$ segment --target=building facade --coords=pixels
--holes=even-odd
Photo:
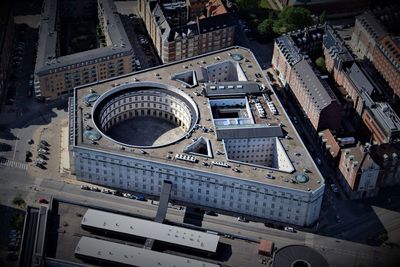
[[[351,39],[351,46],[353,51],[358,57],[363,58],[365,57],[372,61],[373,57],[372,55],[375,48],[377,39],[385,35],[386,31],[384,27],[375,16],[372,12],[365,12],[363,15],[357,16],[354,28]]]
[[[15,28],[13,15],[10,1],[5,1],[2,6],[0,13],[0,103],[5,99],[7,93],[8,83],[10,75],[11,65],[11,58],[13,54],[14,32]]]
[[[313,66],[307,55],[305,57],[300,51],[300,49],[291,36],[281,36],[275,40],[272,62],[273,68],[278,72],[278,76],[283,84],[289,87],[307,116],[314,128],[317,132],[326,129],[338,129],[340,126],[342,108],[336,97],[327,83],[322,79],[320,74]],[[314,37],[311,33],[309,39],[319,38],[321,43],[323,35],[315,33]],[[301,43],[304,45],[308,40],[305,36]]]
[[[357,199],[375,196],[379,190],[378,183],[379,181],[380,167],[373,159],[369,153],[369,147],[357,146],[349,149],[343,149],[339,164],[339,169],[343,176],[342,183],[343,187],[350,198]]]
[[[123,190],[141,193],[156,199],[160,194],[162,185],[165,180],[172,182],[171,200],[186,205],[238,215],[253,217],[265,221],[274,221],[306,226],[314,224],[318,219],[325,186],[323,178],[294,128],[290,126],[289,119],[278,99],[274,97],[269,102],[275,109],[274,113],[267,108],[267,103],[263,102],[260,90],[262,81],[253,82],[261,69],[250,50],[236,47],[162,66],[75,89],[74,97],[70,99],[70,146],[71,170],[79,180]],[[165,139],[167,143],[149,144],[145,146],[119,141],[109,135],[111,129],[129,119],[136,119],[141,117],[162,119],[174,123],[183,133],[177,140]],[[257,107],[267,114],[263,119],[255,112],[256,104],[248,99],[247,94],[257,95],[260,100]],[[275,120],[282,122],[290,139],[284,136],[281,127]],[[202,88],[207,92],[192,94]],[[182,72],[182,65],[191,67]],[[191,78],[191,89],[186,86]],[[291,144],[297,145],[287,152]],[[146,133],[146,141],[151,137]]]
[[[225,8],[221,0],[197,1],[190,0],[178,2],[149,0],[139,0],[138,5],[139,13],[143,20],[154,45],[162,61],[166,63],[191,57],[228,47],[234,45],[235,29],[235,22]]]
[[[113,2],[108,0],[98,0],[94,5],[97,9],[97,13],[101,29],[105,37],[106,46],[72,54],[64,55],[60,55],[60,37],[57,31],[58,23],[57,9],[62,7],[62,0],[46,0],[43,6],[41,23],[39,29],[39,36],[37,56],[35,68],[35,92],[37,98],[53,99],[72,94],[74,87],[89,83],[106,79],[131,72],[135,69],[133,58],[134,54],[131,46]]]
[[[377,40],[377,44],[373,51],[373,64],[376,69],[383,77],[387,82],[397,96],[400,97],[400,36],[385,35]]]

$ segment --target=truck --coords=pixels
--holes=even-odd
[[[272,256],[272,255],[274,248],[274,242],[273,242],[269,240],[263,239],[259,241],[258,253],[259,255],[268,256]]]

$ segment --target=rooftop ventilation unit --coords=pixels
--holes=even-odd
[[[197,161],[197,159],[193,156],[181,154],[176,154],[175,158],[179,160],[186,161],[194,163],[198,162]]]
[[[222,161],[212,161],[212,164],[218,166],[222,167],[229,168],[229,166],[226,162]]]

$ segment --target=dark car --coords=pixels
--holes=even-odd
[[[118,196],[123,196],[123,193],[120,191],[117,190],[113,192],[113,195]]]
[[[46,169],[46,167],[44,165],[37,162],[36,165],[38,167],[42,169]]]
[[[49,146],[49,143],[47,141],[43,140],[41,140],[40,143],[45,146]]]
[[[37,201],[41,204],[48,204],[49,202],[49,201],[43,198],[41,198]]]
[[[44,160],[48,160],[49,158],[44,154],[40,153],[39,155],[38,153],[38,157],[42,158]]]
[[[140,195],[141,196],[137,196],[136,199],[136,200],[141,201],[146,201],[146,198],[144,196]]]
[[[212,211],[206,211],[205,214],[211,216],[218,216],[218,214]]]

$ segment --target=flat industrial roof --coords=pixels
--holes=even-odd
[[[163,253],[113,242],[97,239],[96,238],[82,237],[79,242],[75,250],[75,254],[79,255],[103,260],[132,266],[151,267],[157,266],[174,267],[184,267],[188,266],[201,267],[216,267],[220,265],[205,262],[184,257]]]
[[[82,220],[82,226],[86,226],[125,234],[134,236],[143,237],[191,248],[214,253],[216,252],[217,247],[219,240],[219,236],[189,229],[163,224],[150,221],[127,216],[92,209],[88,209]]]
[[[208,103],[208,98],[194,93],[201,91],[204,83],[200,82],[196,87],[186,88],[181,82],[170,79],[174,74],[192,70],[197,71],[210,65],[232,60],[237,53],[243,57],[238,63],[248,81],[253,82],[256,78],[260,87],[267,86],[268,81],[264,77],[263,72],[253,54],[250,50],[240,47],[231,47],[180,61],[159,66],[149,69],[78,87],[75,91],[72,108],[80,112],[70,113],[74,116],[70,125],[75,125],[76,129],[71,129],[71,145],[82,149],[86,149],[108,153],[116,153],[122,156],[129,157],[148,162],[155,162],[168,168],[172,166],[207,173],[240,179],[258,183],[290,188],[307,192],[321,187],[324,183],[321,175],[281,104],[274,93],[271,97],[271,102],[275,105],[278,115],[272,115],[266,102],[261,95],[257,97],[267,114],[267,118],[260,118],[254,103],[249,105],[255,122],[254,127],[261,125],[283,125],[282,130],[289,138],[278,137],[295,169],[293,173],[284,172],[267,166],[256,168],[243,162],[240,165],[240,172],[235,172],[230,168],[224,168],[210,164],[206,165],[200,164],[206,159],[198,157],[199,161],[194,163],[167,158],[170,150],[176,153],[182,153],[189,144],[193,143],[192,138],[204,137],[210,140],[213,152],[213,161],[225,161],[232,166],[238,164],[229,162],[226,155],[214,153],[218,151],[224,151],[223,141],[217,139],[215,132],[205,133],[199,130],[193,131],[190,138],[181,140],[171,145],[157,148],[145,149],[146,154],[142,154],[140,149],[133,149],[126,147],[122,150],[121,145],[106,138],[102,138],[94,144],[82,136],[86,126],[93,126],[93,119],[86,119],[82,114],[92,113],[93,107],[84,105],[83,98],[93,90],[100,95],[119,85],[141,82],[155,82],[174,87],[185,93],[196,103],[200,116],[197,123],[210,129],[214,129],[212,112]],[[309,181],[305,183],[291,183],[290,180],[298,174],[304,173],[304,168],[308,170]],[[273,173],[275,179],[266,178],[268,173]],[[249,183],[249,187],[254,187],[254,183]]]

